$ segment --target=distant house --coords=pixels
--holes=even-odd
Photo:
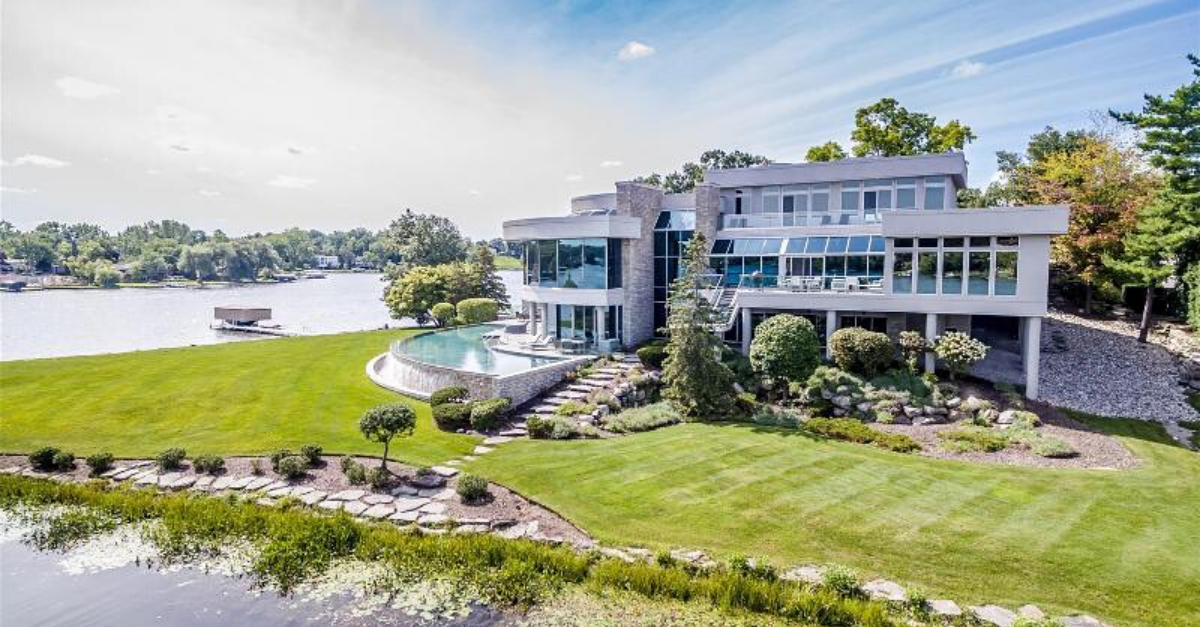
[[[14,258],[0,259],[0,274],[32,274],[33,270],[25,259]]]
[[[339,257],[335,255],[316,255],[315,257],[316,267],[320,269],[335,269],[341,267],[341,262]]]

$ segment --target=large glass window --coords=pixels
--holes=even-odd
[[[1001,251],[996,253],[996,278],[994,294],[998,296],[1009,296],[1017,294],[1018,253],[1013,251]]]
[[[895,207],[898,209],[916,209],[916,190],[915,179],[911,178],[896,179],[896,203]]]
[[[592,345],[595,340],[596,323],[595,308],[591,306],[557,305],[558,321],[557,328],[559,339],[571,339],[582,340],[588,345]]]
[[[621,287],[622,283],[622,251],[621,240],[617,239],[609,239],[607,249],[607,288],[612,289]]]
[[[841,214],[839,217],[839,224],[850,224],[855,222],[860,209],[860,201],[861,183],[857,182],[843,182],[841,185]]]
[[[944,251],[942,261],[942,294],[949,294],[953,295],[962,293],[963,279],[964,255],[962,251]]]
[[[763,190],[762,195],[762,214],[774,215],[780,213],[780,193],[779,188],[768,188]]]
[[[581,282],[583,278],[583,240],[560,240],[558,247],[558,287],[573,288],[581,287]]]
[[[557,282],[557,256],[558,240],[543,240],[539,242],[538,250],[539,252],[539,260],[540,284],[544,286],[554,286]]]
[[[677,278],[679,270],[679,260],[693,236],[695,225],[695,211],[687,209],[661,211],[656,224],[654,256],[653,314],[656,334],[666,325],[667,307],[671,283]],[[714,252],[721,250],[728,254],[733,244],[733,239],[720,239],[713,242]],[[741,197],[738,191],[737,204],[733,207],[734,211],[741,212]]]
[[[912,293],[913,283],[913,257],[911,251],[896,251],[894,255],[893,264],[893,272],[892,289],[893,293],[908,294]]]
[[[879,211],[892,209],[892,180],[874,180],[867,182],[863,195],[864,222],[877,222]]]
[[[989,291],[990,262],[991,254],[989,251],[973,251],[969,252],[968,285],[968,294],[973,295],[988,295]]]
[[[924,179],[925,190],[924,199],[924,209],[929,210],[940,210],[945,208],[945,200],[946,186],[944,177],[935,177]]]
[[[938,253],[934,252],[919,252],[917,256],[917,279],[916,281],[918,294],[936,294],[937,288]]]
[[[829,216],[829,189],[827,185],[813,185],[810,189],[810,201],[811,209],[809,225],[814,225],[829,224],[831,220]]]

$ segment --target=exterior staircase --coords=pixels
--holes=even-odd
[[[713,330],[718,333],[724,333],[730,330],[737,321],[739,308],[737,304],[737,287],[726,287],[721,290],[717,294],[714,306],[718,313],[718,320]]]

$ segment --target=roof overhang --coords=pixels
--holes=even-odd
[[[1022,235],[1059,235],[1067,232],[1069,208],[1060,204],[1039,206],[943,210],[939,211],[917,210],[882,212],[882,233],[887,237],[932,237],[955,236]]]
[[[637,239],[642,235],[642,222],[639,218],[617,214],[605,214],[601,215],[576,215],[509,220],[503,223],[503,236],[505,240],[514,241],[552,239],[598,238]]]

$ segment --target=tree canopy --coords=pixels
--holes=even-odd
[[[693,190],[697,184],[702,183],[706,170],[738,168],[769,164],[771,160],[766,157],[737,150],[730,152],[718,149],[712,149],[701,154],[698,164],[694,162],[686,162],[679,170],[663,175],[655,172],[648,176],[634,178],[635,181],[661,187],[669,193],[684,193]]]
[[[415,428],[416,420],[416,414],[412,407],[402,402],[388,404],[376,406],[368,410],[360,417],[359,426],[360,431],[367,440],[383,444],[384,448],[381,458],[381,468],[386,469],[390,441],[397,436],[404,437],[412,434]]]
[[[848,155],[842,146],[838,143],[834,141],[830,141],[818,146],[812,146],[807,150],[805,158],[807,162],[824,162],[840,160],[848,157]]]
[[[930,114],[909,111],[893,98],[883,98],[877,102],[858,109],[855,114],[855,125],[850,137],[853,142],[851,152],[856,157],[889,157],[939,153],[964,150],[966,144],[977,138],[970,127],[955,119],[939,125],[936,118]],[[828,161],[846,158],[846,152],[836,141],[809,148],[806,157],[807,161]]]

